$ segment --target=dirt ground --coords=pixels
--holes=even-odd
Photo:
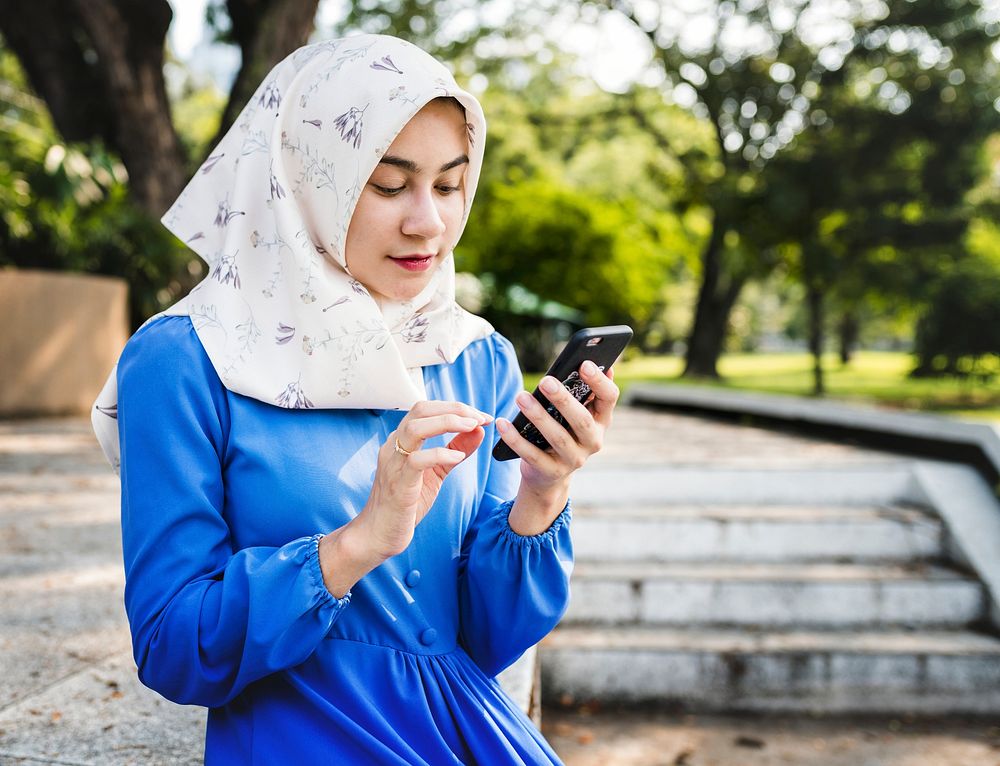
[[[543,712],[543,734],[568,766],[1000,766],[1000,720],[910,719],[874,719],[759,717],[688,715],[642,711],[595,711],[585,707],[574,709],[546,708]]]

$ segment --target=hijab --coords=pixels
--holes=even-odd
[[[157,315],[188,316],[223,385],[229,390],[278,407],[407,409],[425,397],[422,367],[453,362],[467,345],[490,334],[493,328],[455,303],[455,272],[452,252],[443,257],[426,287],[413,300],[377,302],[351,274],[344,256],[347,229],[360,194],[383,154],[406,123],[434,97],[454,97],[465,109],[469,143],[464,182],[465,205],[459,233],[465,227],[481,168],[486,125],[479,101],[458,86],[447,68],[428,54],[404,40],[380,35],[360,35],[301,47],[271,70],[232,126],[161,220],[165,226],[207,262],[210,272],[185,298]],[[119,468],[116,367],[96,401],[91,417],[101,447],[117,472]]]

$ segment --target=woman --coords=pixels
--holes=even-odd
[[[487,324],[455,305],[452,251],[467,218],[482,161],[485,124],[478,101],[457,86],[446,68],[412,45],[390,37],[362,36],[303,47],[277,66],[163,220],[210,264],[210,274],[187,298],[146,323],[130,340],[94,411],[95,426],[114,465],[120,460],[126,607],[142,682],[175,702],[209,706],[206,764],[335,763],[339,764],[558,763],[557,756],[492,678],[553,628],[567,605],[572,553],[569,531],[569,476],[599,447],[618,394],[613,382],[594,368],[582,370],[597,398],[585,409],[558,385],[552,398],[573,428],[572,436],[524,392],[512,347]],[[515,434],[507,418],[520,406],[556,448],[544,454]],[[498,434],[522,457],[520,462],[497,463],[489,454]]]

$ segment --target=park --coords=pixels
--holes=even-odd
[[[123,601],[121,485],[92,434],[94,404],[129,337],[205,284],[240,287],[232,256],[171,233],[187,185],[227,166],[221,141],[243,130],[241,162],[249,165],[270,139],[248,127],[263,113],[287,108],[263,78],[286,62],[307,70],[316,55],[342,56],[326,74],[367,54],[351,37],[391,34],[444,62],[459,85],[481,103],[488,128],[473,205],[453,254],[455,316],[479,316],[513,345],[528,392],[536,388],[557,351],[580,328],[628,324],[635,338],[613,370],[621,398],[602,448],[573,479],[571,597],[559,623],[499,676],[501,685],[568,765],[986,764],[1000,746],[1000,131],[1000,5],[991,0],[861,2],[750,0],[541,0],[151,0],[4,0],[0,5],[0,520],[0,668],[9,684],[0,701],[0,763],[169,764],[203,762],[206,706],[174,703],[141,684]],[[231,224],[247,230],[238,273],[250,285],[249,264],[288,257],[290,240],[247,217],[229,195],[204,213],[211,237]],[[265,213],[290,199],[344,185],[309,145],[275,131],[280,150],[306,158],[297,177],[272,179]],[[256,329],[252,311],[239,339],[322,357],[335,337],[297,336],[295,322]],[[363,112],[325,109],[301,127],[359,147]],[[359,280],[342,299],[316,303],[311,269],[295,305],[318,316],[372,297]],[[363,333],[378,348],[421,344],[427,324],[419,313],[401,332],[386,325]],[[341,254],[326,239],[307,248],[324,275]],[[395,78],[407,68],[384,56],[364,71]],[[299,389],[271,409],[313,408]],[[441,346],[427,370],[457,363]],[[281,289],[281,263],[259,298]],[[366,362],[356,350],[344,369]],[[357,405],[372,413],[404,408]]]

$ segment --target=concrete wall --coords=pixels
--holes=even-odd
[[[127,302],[127,284],[121,279],[67,273],[6,269],[0,271],[0,416],[50,415],[88,412],[128,337]]]

